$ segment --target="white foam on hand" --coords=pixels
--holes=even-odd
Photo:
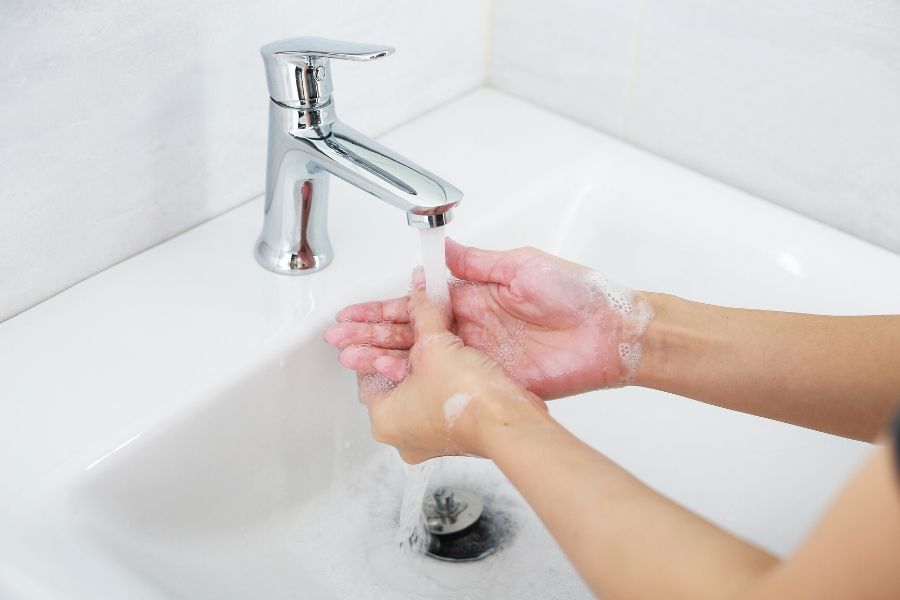
[[[448,430],[452,428],[454,424],[472,399],[472,395],[461,393],[456,393],[449,397],[443,404],[443,411],[445,420]]]

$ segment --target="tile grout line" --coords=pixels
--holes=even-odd
[[[484,66],[483,71],[483,85],[488,86],[492,85],[492,76],[493,42],[495,23],[495,17],[498,0],[488,0],[488,11],[486,17],[486,21],[485,40],[483,62]]]
[[[630,131],[632,123],[636,90],[642,43],[645,25],[646,15],[646,0],[640,0],[638,10],[638,19],[633,35],[627,87],[625,91],[625,112],[623,116],[621,138],[630,142]]]

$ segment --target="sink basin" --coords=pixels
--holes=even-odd
[[[258,199],[110,269],[0,325],[0,598],[27,598],[589,598],[588,592],[533,513],[490,462],[451,458],[434,478],[475,488],[508,519],[510,536],[502,551],[478,563],[452,564],[400,554],[392,538],[406,470],[393,451],[370,440],[365,410],[356,402],[354,375],[340,368],[320,333],[346,303],[402,293],[418,256],[418,237],[396,210],[335,179],[332,190],[330,230],[336,258],[326,271],[301,279],[275,275],[257,267],[251,252],[263,211]],[[385,143],[445,177],[468,192],[449,233],[465,243],[498,248],[533,245],[597,268],[627,285],[726,305],[840,314],[900,312],[900,257],[493,90],[479,90],[384,136]],[[705,405],[656,391],[635,388],[597,392],[552,403],[552,412],[563,424],[651,485],[700,514],[779,555],[791,552],[868,451],[868,445]],[[533,122],[566,153],[539,152]],[[458,123],[475,123],[481,128],[476,138]]]

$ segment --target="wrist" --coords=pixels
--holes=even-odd
[[[495,460],[501,452],[512,447],[514,439],[529,436],[526,432],[544,429],[557,424],[549,415],[545,403],[533,393],[522,390],[513,394],[500,392],[497,396],[479,404],[476,419],[476,435],[480,456]]]
[[[681,381],[691,378],[696,374],[704,353],[711,344],[706,326],[710,316],[698,308],[703,306],[672,295],[643,292],[654,308],[655,316],[646,329],[641,339],[642,356],[634,377],[634,385],[668,391],[679,389]]]

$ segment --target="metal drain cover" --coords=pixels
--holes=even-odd
[[[431,557],[446,561],[461,562],[478,560],[491,554],[497,549],[499,536],[498,529],[489,512],[485,511],[481,497],[467,490],[443,487],[437,490],[423,501],[423,510],[426,527],[429,534],[429,542],[426,552]]]
[[[481,517],[483,510],[483,503],[481,497],[467,490],[444,487],[436,488],[434,494],[426,497],[423,503],[423,512],[427,531],[434,535],[447,535],[459,532],[471,526]]]

